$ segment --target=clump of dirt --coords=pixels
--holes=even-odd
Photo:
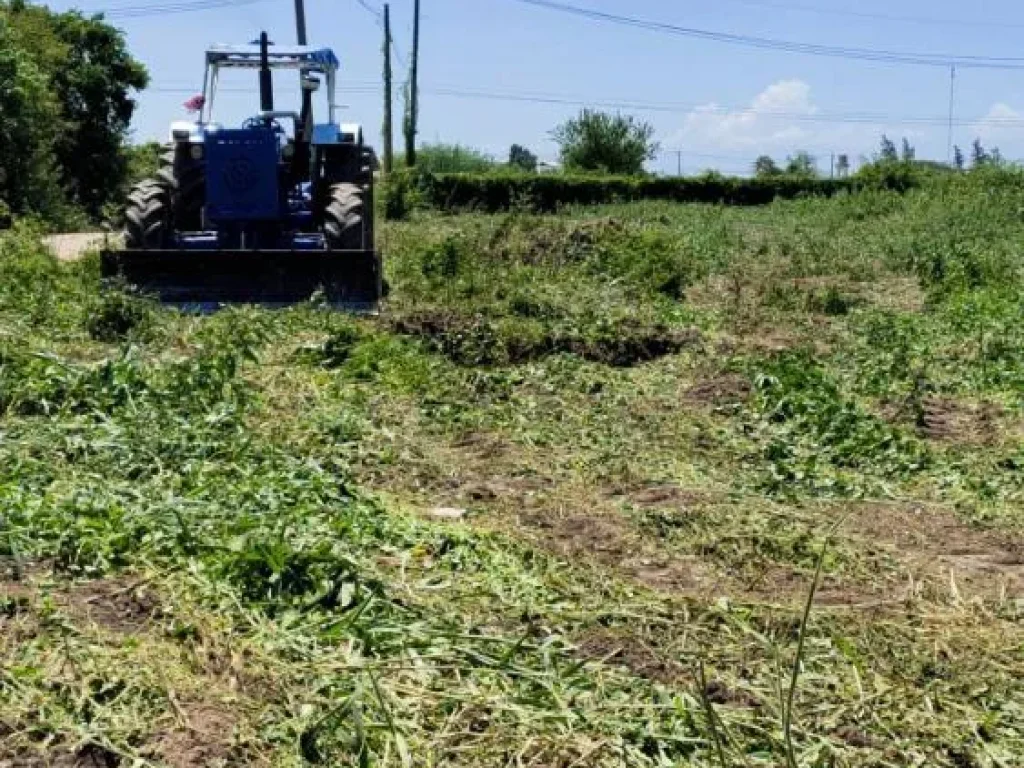
[[[525,512],[519,516],[520,528],[531,535],[538,546],[571,560],[594,562],[613,569],[627,577],[656,590],[686,594],[704,594],[713,580],[709,578],[697,561],[672,555],[653,549],[625,519],[613,514],[599,515],[578,513],[561,517],[553,514],[550,509],[538,509]]]
[[[22,748],[7,752],[0,741],[0,768],[115,768],[121,765],[122,761],[119,755],[99,745],[88,744],[76,750],[72,750],[63,745],[49,744],[38,749]],[[0,723],[0,739],[4,739],[8,732]]]
[[[858,728],[853,726],[842,726],[833,733],[834,737],[840,740],[848,746],[862,749],[879,747],[878,741],[869,734]]]
[[[687,404],[705,407],[711,407],[716,409],[740,405],[746,402],[752,390],[752,384],[748,378],[736,373],[724,373],[699,381],[684,394],[684,399]]]
[[[577,653],[584,658],[622,667],[641,677],[666,684],[674,684],[685,676],[685,670],[680,663],[665,658],[637,637],[602,628],[596,628],[584,632],[576,641]]]
[[[999,437],[999,421],[1003,411],[998,406],[988,403],[977,405],[960,402],[949,398],[934,396],[927,398],[923,401],[918,419],[918,427],[922,436],[932,440],[967,445],[991,445],[997,442]]]
[[[493,459],[505,455],[509,450],[508,442],[496,435],[473,432],[465,435],[452,443],[453,448],[464,450],[471,453],[476,457],[482,459]]]
[[[155,740],[152,751],[170,768],[193,768],[197,766],[232,764],[231,759],[234,755],[233,738],[237,719],[225,709],[213,704],[203,703],[182,707],[182,716],[186,721],[183,727],[160,734]],[[235,761],[240,765],[245,763]]]
[[[625,227],[622,221],[609,217],[583,221],[564,222],[557,219],[545,219],[543,224],[532,218],[527,218],[513,214],[505,218],[491,237],[489,248],[492,255],[499,259],[533,265],[548,264],[559,266],[576,263],[585,260],[603,240],[624,231]]]
[[[955,581],[969,587],[996,587],[987,591],[997,593],[1004,589],[1011,596],[1024,595],[1024,542],[1000,533],[972,528],[959,521],[948,511],[932,507],[892,503],[865,503],[856,506],[849,515],[845,527],[852,532],[869,538],[874,544],[891,547],[904,562],[917,568]]]
[[[577,329],[555,329],[544,325],[529,329],[510,327],[481,316],[467,317],[444,310],[424,311],[391,319],[390,329],[394,333],[424,339],[430,347],[460,365],[477,366],[520,364],[558,354],[575,354],[587,360],[617,367],[629,367],[670,355],[701,343],[702,337],[697,329],[677,330],[658,324],[651,325],[629,321],[622,321],[593,333]]]
[[[545,510],[525,512],[520,518],[528,527],[543,533],[543,538],[549,548],[565,556],[592,558],[604,564],[619,566],[637,544],[635,534],[628,531],[623,521],[614,517],[577,514],[561,517],[554,516]]]
[[[720,681],[710,680],[705,687],[705,695],[712,704],[725,705],[753,709],[759,708],[763,705],[756,696],[748,691],[732,688]]]
[[[158,598],[144,583],[122,579],[102,579],[77,585],[56,596],[57,602],[72,616],[92,623],[110,632],[127,635],[137,633],[149,625],[162,609]]]
[[[715,500],[715,494],[707,491],[682,488],[674,483],[650,482],[633,486],[619,487],[612,488],[608,493],[609,498],[625,501],[643,508],[661,506],[690,507],[710,502]]]

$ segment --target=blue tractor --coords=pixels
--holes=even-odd
[[[195,100],[197,120],[172,124],[171,139],[157,175],[138,184],[127,197],[125,248],[102,253],[102,275],[175,305],[208,307],[226,303],[293,304],[318,295],[330,304],[357,309],[373,309],[382,295],[381,261],[374,242],[373,196],[374,152],[364,143],[361,127],[335,122],[337,58],[331,50],[303,46],[275,47],[264,32],[253,45],[213,47],[207,51],[203,95]],[[214,121],[213,106],[221,70],[244,69],[259,71],[260,111],[237,128],[226,128]],[[272,70],[295,70],[302,95],[301,112],[275,111]],[[328,122],[314,123],[311,96],[322,84],[326,80]]]

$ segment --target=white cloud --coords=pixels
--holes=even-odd
[[[695,158],[707,157],[709,167],[718,164],[730,166],[749,165],[757,155],[768,154],[780,158],[804,149],[819,157],[819,167],[827,173],[829,154],[846,153],[856,166],[861,157],[868,157],[878,149],[880,136],[884,133],[898,143],[904,135],[914,144],[929,137],[922,131],[868,120],[834,120],[816,104],[809,84],[799,79],[788,79],[773,83],[752,99],[748,107],[727,108],[715,103],[699,106],[688,113],[681,128],[666,138],[662,145],[668,148],[680,148]],[[729,157],[737,158],[730,165]]]
[[[1024,112],[1019,111],[1002,102],[996,102],[985,116],[972,125],[973,134],[987,144],[998,143],[1018,145],[1024,135]]]
[[[748,108],[729,110],[715,103],[699,106],[688,114],[682,128],[672,139],[672,143],[682,143],[692,147],[705,147],[714,149],[770,151],[774,149],[792,149],[813,136],[813,125],[801,119],[815,115],[819,110],[812,102],[810,85],[800,80],[793,79],[776,82],[757,95]]]

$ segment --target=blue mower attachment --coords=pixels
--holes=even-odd
[[[314,298],[331,306],[354,312],[373,312],[382,296],[381,256],[373,251],[271,250],[250,251],[189,249],[147,250],[126,249],[101,253],[101,272],[104,277],[168,304],[191,310],[208,311],[226,304],[256,304],[268,307],[282,307],[304,302]]]

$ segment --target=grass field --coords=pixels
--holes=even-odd
[[[744,209],[642,203],[536,214],[433,216],[381,226],[392,294],[380,317],[357,319],[307,306],[279,313],[242,309],[194,318],[96,289],[96,261],[57,265],[26,226],[0,238],[0,765],[707,766],[1015,766],[1024,761],[1024,180],[1015,172],[961,175],[903,195],[878,191]]]

